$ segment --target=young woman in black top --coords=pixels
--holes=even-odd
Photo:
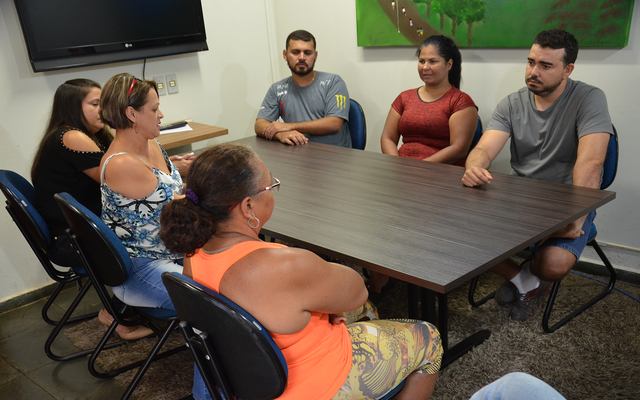
[[[68,226],[65,219],[54,198],[54,194],[67,191],[82,204],[97,215],[101,215],[100,172],[99,166],[102,157],[114,138],[99,116],[100,106],[101,86],[96,82],[88,79],[72,79],[59,86],[55,93],[52,110],[48,125],[35,156],[31,171],[31,176],[35,191],[35,207],[48,225],[52,238],[52,243],[48,253],[51,261],[58,265],[71,268],[81,267],[81,263],[71,245],[65,232]],[[116,330],[123,339],[133,339],[146,336],[153,333],[148,327],[126,327],[119,325]],[[109,326],[113,318],[103,308],[99,316],[101,322]]]
[[[50,229],[52,237],[52,244],[49,254],[51,260],[58,265],[74,268],[80,266],[80,262],[67,239],[65,230],[68,226],[53,196],[60,192],[68,192],[98,216],[101,212],[101,203],[99,187],[99,164],[101,159],[112,140],[112,136],[99,117],[101,88],[99,84],[89,79],[74,79],[66,82],[59,86],[55,93],[52,110],[48,125],[35,156],[31,171],[31,176],[35,191],[35,207],[42,216]]]

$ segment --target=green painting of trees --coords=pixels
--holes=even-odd
[[[428,34],[443,34],[453,38],[460,47],[529,47],[537,33],[546,29],[563,29],[573,33],[582,47],[620,47],[627,46],[634,0],[538,0],[534,2],[528,0],[356,0],[358,20],[358,45],[363,46],[383,46],[404,45],[398,43],[398,34],[403,35],[411,45],[419,44]],[[363,37],[370,32],[375,32],[375,44]],[[375,23],[367,22],[369,14],[379,16]],[[389,23],[384,27],[379,19],[386,19]]]
[[[467,46],[472,46],[472,35],[474,23],[479,23],[485,20],[486,12],[486,6],[483,0],[464,0],[465,6],[462,11],[460,17],[463,22],[467,24]]]
[[[625,1],[615,0],[585,1],[581,2],[565,0],[559,0],[552,3],[552,12],[545,21],[547,25],[572,32],[577,37],[582,37],[581,45],[596,46],[606,42],[609,37],[614,36],[628,34],[633,6],[633,1],[629,9]]]

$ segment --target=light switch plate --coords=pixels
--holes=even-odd
[[[176,74],[168,74],[170,75],[166,75],[167,86],[167,90],[169,94],[179,93],[178,92],[178,84]]]
[[[153,79],[156,82],[158,90],[158,96],[162,96],[167,94],[167,92],[165,84],[165,80],[164,76],[154,76]]]

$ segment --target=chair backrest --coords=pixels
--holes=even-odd
[[[163,281],[178,314],[185,338],[189,342],[199,370],[211,392],[214,386],[220,388],[226,398],[237,398],[258,400],[276,398],[282,394],[286,386],[288,370],[283,355],[264,327],[247,312],[227,298],[181,274],[164,272],[162,276]],[[205,354],[207,349],[213,354]],[[199,333],[194,332],[193,328],[197,329]]]
[[[348,124],[352,142],[352,148],[364,150],[366,143],[366,122],[363,110],[359,103],[351,98],[350,101],[350,107]]]
[[[614,125],[613,129],[614,133],[610,136],[608,144],[607,151],[605,159],[603,166],[602,179],[600,189],[605,189],[609,187],[613,182],[615,178],[617,173],[618,161],[619,150],[618,135]]]
[[[81,260],[92,280],[105,306],[110,302],[110,295],[103,299],[101,293],[105,286],[119,286],[125,282],[131,269],[131,260],[123,244],[114,232],[98,217],[92,212],[81,204],[68,193],[59,193],[54,196],[60,207],[64,216],[70,227],[70,238]]]
[[[473,139],[469,149],[469,152],[476,146],[482,136],[483,132],[483,128],[481,120],[479,116],[478,115],[478,119],[476,131],[475,131]]]
[[[21,230],[26,229],[23,233],[28,241],[35,241],[38,246],[46,251],[51,241],[51,236],[45,221],[33,205],[35,198],[35,191],[32,185],[24,178],[15,172],[7,170],[0,170],[0,187],[7,200],[7,210]]]
[[[54,267],[49,259],[47,254],[51,241],[51,235],[46,223],[34,206],[35,191],[32,185],[24,178],[20,175],[12,171],[6,170],[0,170],[0,188],[6,198],[6,208],[9,213],[23,235],[50,277],[57,281],[66,277],[70,274],[67,270],[63,271],[58,270]]]

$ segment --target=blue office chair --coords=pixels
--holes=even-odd
[[[554,325],[549,326],[549,321],[561,281],[554,282],[545,311],[543,315],[542,324],[544,331],[548,333],[552,333],[567,323],[572,319],[604,298],[611,292],[615,285],[617,275],[615,270],[596,240],[597,232],[595,223],[593,223],[586,245],[592,246],[605,266],[609,274],[609,281],[606,288],[599,294],[584,304],[568,314]],[[613,128],[614,133],[609,140],[605,160],[603,165],[602,180],[600,186],[601,190],[607,189],[613,182],[617,174],[619,150],[618,135],[614,126]]]
[[[543,314],[542,325],[545,332],[552,333],[567,323],[575,317],[608,295],[614,288],[617,276],[615,270],[596,240],[597,232],[595,224],[593,224],[587,241],[587,245],[592,246],[604,264],[609,274],[609,281],[606,288],[599,294],[584,304],[568,314],[554,325],[549,326],[549,321],[553,308],[561,281],[557,281],[553,284],[545,310]],[[617,130],[613,127],[614,134],[609,139],[605,160],[603,165],[602,178],[600,189],[603,190],[609,187],[613,182],[617,173],[619,149],[618,137]],[[474,298],[474,293],[477,286],[478,276],[471,281],[468,299],[470,304],[474,307],[477,307],[494,297],[495,293],[492,293],[477,302]]]
[[[479,116],[478,115],[478,119],[476,131],[475,131],[473,139],[469,149],[469,152],[477,145],[483,133],[483,128],[481,120]]]
[[[350,101],[350,107],[348,124],[352,142],[352,148],[364,150],[366,143],[366,121],[363,110],[359,103],[351,98]]]
[[[122,285],[127,279],[132,267],[131,259],[125,247],[117,236],[102,220],[67,193],[59,193],[54,196],[60,207],[70,227],[67,231],[69,238],[85,268],[104,306],[115,320],[91,354],[88,365],[90,373],[99,378],[110,378],[137,367],[141,367],[121,399],[128,399],[152,362],[186,349],[186,345],[158,354],[159,351],[179,322],[176,312],[169,309],[127,306],[121,306],[113,300],[108,288]],[[103,350],[116,346],[123,342],[107,345],[107,342],[119,323],[125,326],[135,326],[143,324],[151,328],[158,337],[156,344],[146,359],[106,372],[99,372],[95,367],[96,360]],[[163,329],[158,327],[155,323],[159,321],[168,325]]]
[[[227,298],[181,274],[164,272],[163,280],[181,321],[180,327],[200,373],[213,399],[220,400],[220,393],[227,399],[240,398],[244,399],[265,400],[279,397],[284,391],[287,382],[288,370],[286,362],[281,352],[264,327],[248,313]]]
[[[83,285],[81,279],[88,277],[83,268],[72,269],[68,268],[58,269],[50,260],[48,254],[51,243],[51,234],[43,218],[34,207],[35,192],[33,186],[25,179],[17,173],[7,170],[0,170],[0,187],[6,198],[6,209],[19,229],[50,278],[59,283],[42,309],[42,317],[47,323],[56,327],[45,343],[45,353],[52,359],[58,361],[64,361],[84,356],[88,352],[80,352],[64,356],[58,356],[52,352],[51,345],[65,324],[97,317],[97,312],[71,318],[71,316],[91,286],[89,279]],[[78,284],[79,292],[61,319],[57,321],[49,317],[48,312],[59,294],[69,282]]]
[[[181,320],[180,327],[191,351],[197,367],[213,399],[217,400],[235,398],[262,400],[272,399],[281,395],[285,389],[288,377],[288,370],[286,362],[280,350],[263,326],[252,316],[239,306],[222,295],[181,274],[164,272],[163,281]],[[392,399],[403,388],[405,380],[382,399],[387,400]]]

